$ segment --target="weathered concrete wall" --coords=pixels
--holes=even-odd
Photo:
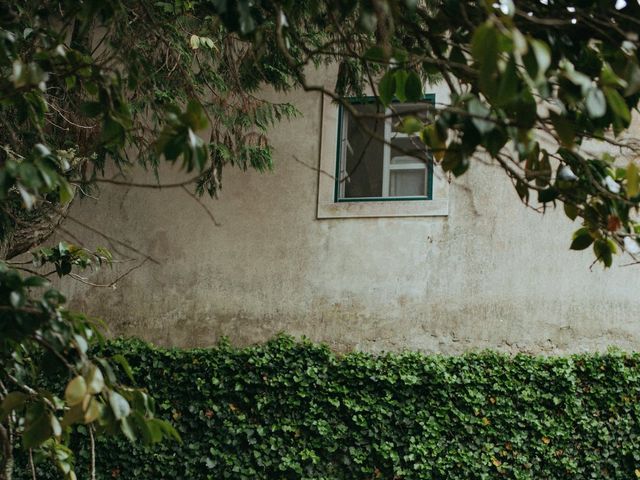
[[[73,305],[105,319],[114,334],[137,335],[160,344],[180,346],[211,345],[223,334],[240,344],[262,341],[281,331],[328,343],[336,349],[395,350],[404,348],[447,353],[483,348],[553,353],[600,349],[612,344],[628,349],[640,348],[639,291],[640,268],[614,266],[609,272],[590,268],[592,252],[569,252],[570,234],[576,228],[557,210],[543,216],[523,207],[505,175],[496,167],[478,164],[451,187],[448,217],[316,220],[318,150],[320,139],[320,95],[297,93],[291,96],[305,117],[278,127],[271,136],[276,149],[276,171],[270,175],[226,169],[223,192],[219,200],[202,199],[221,225],[215,226],[201,207],[181,189],[154,190],[103,186],[99,201],[88,199],[74,206],[72,216],[110,235],[118,236],[155,259],[128,275],[113,289],[92,288],[76,283],[69,285]],[[109,244],[72,221],[64,225],[91,246]],[[115,272],[92,276],[92,281],[116,277]],[[163,182],[180,177],[163,171]],[[123,272],[130,264],[121,264],[116,271]]]

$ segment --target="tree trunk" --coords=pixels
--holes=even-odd
[[[9,260],[19,255],[27,252],[34,247],[39,245],[51,236],[67,214],[72,201],[63,206],[58,204],[48,204],[38,207],[33,211],[28,213],[29,218],[22,219],[16,216],[16,224],[13,230],[7,232],[6,236],[0,242],[0,259]]]

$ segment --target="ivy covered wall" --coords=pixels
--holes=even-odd
[[[399,479],[632,479],[640,477],[640,355],[615,352],[558,357],[511,356],[489,352],[459,356],[428,356],[412,353],[377,356],[358,353],[339,356],[324,346],[297,342],[289,337],[278,337],[263,345],[240,349],[222,343],[217,348],[188,350],[156,348],[138,341],[113,341],[107,349],[125,355],[131,364],[136,382],[148,387],[157,400],[157,414],[172,421],[182,436],[183,443],[166,443],[149,450],[122,440],[100,440],[97,446],[98,479]],[[88,440],[81,434],[77,440],[82,449],[77,461],[81,468],[88,463]],[[47,478],[45,464],[39,464],[39,478]]]

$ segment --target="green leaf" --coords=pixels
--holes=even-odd
[[[468,109],[471,116],[471,121],[478,131],[483,135],[491,131],[495,128],[496,124],[490,117],[490,109],[483,103],[476,98],[472,98],[468,104]]]
[[[13,308],[18,309],[25,305],[25,295],[20,291],[11,291],[9,297],[10,303]]]
[[[408,76],[406,80],[405,86],[405,90],[407,101],[412,102],[416,102],[422,99],[423,93],[422,86],[422,82],[419,76],[415,71],[410,71]]]
[[[604,92],[609,106],[614,115],[620,118],[625,125],[630,123],[631,118],[630,111],[628,107],[623,98],[618,91],[614,89],[609,87],[605,87]]]
[[[577,216],[579,212],[577,207],[573,204],[568,203],[564,203],[564,211],[567,217],[573,221]]]
[[[190,100],[187,106],[186,115],[187,123],[192,130],[195,131],[201,130],[207,128],[208,124],[208,120],[205,112],[200,102],[194,100]]]
[[[378,93],[380,100],[384,106],[388,106],[392,101],[395,91],[395,76],[393,71],[387,71],[380,81],[378,85]]]
[[[65,428],[71,425],[79,423],[83,421],[84,415],[82,404],[78,403],[67,410],[64,414],[61,424],[63,428]]]
[[[62,429],[61,425],[59,421],[55,415],[50,415],[50,423],[52,431],[53,436],[59,437],[62,433]]]
[[[182,443],[182,440],[178,432],[169,422],[163,420],[159,420],[155,420],[160,427],[165,435],[170,437],[179,442]]]
[[[73,186],[68,182],[64,179],[60,179],[59,192],[59,199],[61,204],[65,205],[69,203],[73,199],[75,195],[75,191]]]
[[[637,63],[632,63],[629,68],[629,72],[627,78],[627,83],[628,85],[624,92],[624,96],[627,97],[634,95],[640,91],[640,68]]]
[[[471,52],[474,59],[481,65],[487,64],[490,66],[494,66],[497,60],[498,56],[497,46],[498,46],[496,29],[492,23],[486,22],[476,29],[473,35],[471,43]]]
[[[504,71],[501,75],[496,97],[495,103],[499,105],[503,105],[511,101],[517,94],[520,81],[517,71],[516,62],[513,56],[510,56]]]
[[[517,193],[521,200],[526,204],[528,204],[529,200],[529,189],[528,185],[524,182],[520,181],[517,181],[515,187]]]
[[[34,448],[39,446],[52,436],[54,432],[52,426],[51,414],[45,411],[34,420],[26,424],[22,437],[22,443],[25,448]]]
[[[612,264],[612,258],[613,250],[609,241],[599,239],[594,242],[593,246],[593,250],[595,255],[597,259],[603,263],[605,267],[609,268]]]
[[[121,354],[117,354],[112,357],[112,360],[120,365],[120,366],[124,371],[130,381],[132,382],[134,381],[133,374],[132,370],[129,363],[125,357]]]
[[[379,63],[387,63],[388,59],[385,53],[385,49],[379,46],[373,46],[366,51],[363,57],[367,60]]]
[[[583,250],[589,247],[593,243],[594,239],[588,229],[583,227],[579,229],[575,232],[573,236],[573,240],[570,247],[571,250]]]
[[[469,159],[465,156],[463,154],[459,147],[452,149],[448,149],[445,154],[444,158],[442,162],[442,167],[444,171],[450,171],[457,177],[465,173],[469,166]]]
[[[76,84],[76,76],[70,75],[72,76],[69,76],[65,77],[65,85],[67,89],[68,90],[72,90]]]
[[[471,44],[472,56],[480,66],[479,81],[479,86],[482,92],[491,97],[497,92],[497,86],[494,77],[499,53],[498,46],[498,33],[495,26],[492,23],[488,22],[477,28],[473,35]]]
[[[527,88],[519,95],[515,104],[515,109],[516,113],[515,120],[518,126],[525,129],[533,128],[537,118],[537,108],[535,99],[529,90]]]
[[[544,190],[540,190],[538,193],[538,201],[541,203],[546,203],[551,202],[558,198],[559,193],[557,189],[553,187],[550,187]]]
[[[37,276],[32,276],[26,278],[22,284],[26,287],[39,287],[46,286],[50,283],[46,278]]]
[[[531,49],[535,57],[536,62],[537,66],[537,70],[536,75],[540,77],[545,74],[547,70],[551,64],[551,51],[548,45],[544,42],[533,38],[530,42]]]
[[[84,423],[90,423],[98,419],[102,412],[101,404],[96,400],[96,397],[92,397],[90,400],[82,419]]]
[[[7,393],[0,405],[0,421],[1,421],[14,410],[15,410],[23,406],[27,400],[29,398],[27,394],[17,391]]]
[[[113,391],[109,393],[109,402],[110,406],[115,418],[119,420],[123,419],[129,415],[130,411],[130,406],[127,400],[117,392]]]
[[[120,428],[122,432],[129,440],[129,441],[134,442],[137,438],[135,434],[134,430],[128,418],[124,417],[122,419],[120,423]]]
[[[606,114],[606,106],[607,104],[604,93],[599,88],[593,88],[589,90],[585,99],[585,103],[589,114],[591,118],[600,118]]]
[[[85,379],[79,375],[70,381],[65,390],[65,400],[69,406],[73,406],[78,404],[82,402],[84,398],[87,393],[87,387]]]
[[[407,71],[403,70],[397,70],[395,73],[395,95],[400,102],[404,102],[407,100],[406,89],[406,82],[409,75]]]
[[[100,369],[96,366],[92,365],[87,376],[87,389],[90,394],[97,394],[101,392],[104,387],[104,378],[102,373]]]
[[[435,125],[433,124],[427,126],[421,131],[420,135],[421,139],[431,150],[435,159],[439,162],[444,158],[446,147],[446,139],[442,139]]]
[[[616,87],[627,88],[627,83],[622,79],[618,76],[608,63],[604,63],[601,70],[600,75],[600,81],[602,85],[608,86],[616,88]]]
[[[410,135],[414,134],[423,129],[424,123],[414,116],[406,116],[401,119],[400,130],[404,133]]]
[[[557,134],[560,141],[565,147],[570,148],[574,145],[575,137],[574,123],[566,117],[561,115],[553,114],[551,116],[551,121]]]

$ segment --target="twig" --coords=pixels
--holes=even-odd
[[[95,443],[94,435],[93,431],[94,429],[93,425],[89,425],[88,431],[89,429],[90,447],[90,476],[91,480],[96,480],[96,466]]]
[[[186,186],[197,182],[200,177],[200,175],[192,178],[181,182],[165,184],[155,183],[142,183],[122,181],[110,179],[102,178],[96,178],[84,183],[103,183],[121,186],[141,188],[159,189],[168,188],[178,188]]]
[[[31,471],[32,479],[35,480],[37,479],[35,467],[33,459],[33,451],[30,447],[29,452],[29,464]]]
[[[155,264],[160,265],[159,261],[141,251],[130,245],[116,238],[112,237],[85,223],[71,216],[67,216],[67,219],[100,236],[111,242],[117,243],[123,247],[128,249],[142,256],[150,261]]]
[[[207,214],[214,224],[216,226],[221,226],[221,224],[217,222],[217,221],[211,212],[203,202],[194,193],[190,191],[184,186],[182,186],[182,188],[192,199],[198,203]]]
[[[69,275],[76,280],[82,283],[93,287],[108,288],[115,288],[118,281],[119,281],[126,276],[135,270],[143,266],[151,258],[145,258],[141,263],[132,267],[108,284],[99,284],[93,283],[89,281],[85,278],[79,275],[74,273],[70,273]]]

